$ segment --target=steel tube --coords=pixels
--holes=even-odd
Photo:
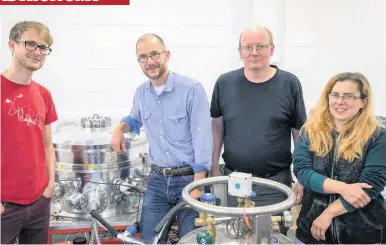
[[[253,216],[261,214],[275,214],[280,213],[291,208],[294,204],[296,200],[296,197],[293,191],[287,186],[283,184],[274,181],[261,178],[253,177],[251,183],[275,189],[280,191],[287,195],[287,199],[282,202],[276,204],[259,207],[244,208],[215,206],[204,203],[197,200],[191,197],[189,193],[195,189],[208,185],[219,184],[224,184],[228,183],[229,176],[219,176],[217,177],[212,177],[192,182],[185,187],[182,192],[182,197],[185,202],[190,206],[197,211],[210,213],[215,215],[224,216],[231,216],[236,217],[243,216],[245,212],[246,216]],[[256,193],[257,197],[260,193]]]

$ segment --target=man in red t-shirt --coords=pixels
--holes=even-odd
[[[18,23],[11,29],[9,39],[9,47],[12,53],[12,65],[1,74],[1,217],[1,244],[14,243],[17,237],[20,244],[31,243],[36,244],[47,243],[50,217],[50,202],[54,192],[55,174],[55,153],[52,141],[51,128],[50,124],[58,119],[53,101],[50,92],[44,87],[32,80],[32,74],[41,68],[47,55],[51,52],[52,37],[48,28],[43,24],[32,21],[24,21]]]

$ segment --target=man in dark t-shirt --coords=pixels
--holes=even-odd
[[[239,54],[244,63],[244,67],[224,74],[219,77],[214,88],[211,105],[211,115],[213,119],[213,126],[214,146],[212,172],[213,176],[219,175],[219,160],[223,143],[224,147],[223,158],[225,162],[225,176],[234,171],[251,173],[255,176],[272,180],[291,186],[292,180],[290,167],[292,162],[291,145],[291,132],[295,142],[299,131],[306,119],[306,114],[301,85],[297,77],[291,73],[281,70],[276,66],[269,64],[274,51],[272,33],[265,27],[252,27],[247,29],[240,35]],[[260,186],[253,186],[257,196],[254,200],[256,206],[263,206],[277,203],[287,199],[286,195],[277,190]],[[227,206],[237,206],[236,198],[229,197]]]

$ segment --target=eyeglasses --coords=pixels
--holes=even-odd
[[[151,57],[152,60],[157,60],[160,56],[163,53],[167,51],[163,51],[161,52],[153,52],[149,55],[144,55],[144,54],[139,56],[137,60],[142,63],[146,63],[148,61],[148,57]]]
[[[22,41],[20,40],[15,42],[24,43],[24,45],[27,50],[34,51],[38,48],[39,48],[40,53],[44,55],[49,55],[51,53],[52,49],[44,45],[38,45],[36,42],[32,41]]]
[[[240,49],[244,52],[242,53],[249,54],[253,51],[254,46],[248,45],[246,46],[240,47]],[[255,47],[258,52],[262,52],[266,50],[271,45],[267,44],[265,45],[256,45]]]
[[[365,96],[356,96],[352,94],[345,94],[341,95],[338,93],[329,93],[329,95],[328,95],[331,101],[332,100],[339,100],[337,99],[342,98],[342,100],[347,101],[353,101],[357,99],[363,99],[367,97]]]

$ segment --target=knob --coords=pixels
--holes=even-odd
[[[137,231],[136,227],[134,225],[130,225],[125,231],[124,233],[130,236],[134,237],[136,235]]]
[[[285,227],[291,227],[292,223],[293,219],[292,221],[292,215],[290,211],[284,211],[283,213],[282,220]]]
[[[252,190],[249,196],[249,198],[255,198],[256,197],[256,193],[253,191]]]
[[[200,198],[201,198],[201,201],[206,202],[215,202],[216,200],[216,196],[214,194],[210,193],[205,193],[203,194],[202,194]]]
[[[213,238],[211,234],[207,231],[203,231],[205,232],[201,232],[197,234],[196,238],[197,244],[213,244]]]

